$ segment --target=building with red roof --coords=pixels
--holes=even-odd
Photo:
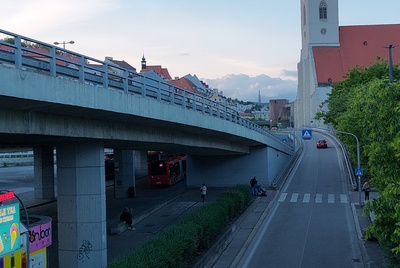
[[[390,45],[398,44],[400,39],[400,24],[365,25],[351,26],[339,26],[338,13],[338,0],[301,0],[301,18],[302,41],[301,58],[298,64],[298,85],[297,98],[295,102],[295,126],[299,128],[306,126],[323,126],[323,123],[314,119],[316,113],[327,108],[323,104],[331,90],[332,84],[342,81],[351,69],[358,67],[369,67],[381,59],[388,61],[388,49]],[[397,54],[393,49],[392,58],[394,64],[400,63],[400,50]]]
[[[167,68],[162,68],[161,65],[157,65],[147,66],[145,57],[143,55],[141,63],[141,73],[145,73],[151,70],[152,70],[161,77],[165,80],[168,81],[172,80]]]

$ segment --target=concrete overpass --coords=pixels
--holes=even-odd
[[[129,188],[135,186],[135,171],[138,165],[146,165],[146,150],[162,150],[188,154],[187,169],[187,186],[197,186],[204,181],[210,186],[227,186],[243,183],[247,184],[250,177],[257,176],[263,183],[272,183],[293,157],[293,148],[257,125],[241,118],[229,107],[147,76],[30,38],[0,30],[12,43],[0,41],[0,148],[27,147],[34,149],[35,195],[42,198],[58,198],[59,256],[62,262],[60,267],[106,267],[107,263],[105,201],[104,148],[114,148],[116,160],[115,194],[119,197],[127,197]],[[75,257],[82,240],[90,241],[93,247],[91,260],[82,263]],[[55,184],[53,151],[56,147],[57,173],[57,184]]]

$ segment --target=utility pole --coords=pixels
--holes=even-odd
[[[393,66],[392,53],[392,49],[396,47],[397,46],[395,46],[391,44],[387,47],[384,47],[388,49],[389,57],[388,55],[389,65],[389,78],[390,82],[393,82]]]

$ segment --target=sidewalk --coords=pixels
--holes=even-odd
[[[219,196],[227,188],[215,188],[209,187],[208,189],[205,203],[203,203],[200,195],[199,188],[187,188],[184,181],[177,184],[171,187],[163,188],[148,188],[145,179],[137,179],[136,197],[119,199],[114,198],[113,187],[108,185],[106,193],[107,195],[106,206],[107,228],[107,259],[109,263],[121,256],[140,247],[150,239],[156,236],[165,228],[175,223],[181,219],[184,214],[203,205],[216,200]],[[32,190],[18,195],[28,210],[30,215],[45,215],[53,218],[53,240],[52,245],[48,248],[49,262],[49,267],[53,268],[57,268],[59,262],[58,258],[57,223],[57,205],[55,200],[49,200],[35,199]],[[119,221],[119,216],[125,206],[133,209],[134,230],[128,230],[118,235],[111,235],[110,230],[112,225]]]

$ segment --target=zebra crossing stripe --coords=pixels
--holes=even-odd
[[[322,203],[322,194],[316,194],[315,202],[318,203]]]
[[[299,196],[301,198],[301,195],[298,193],[292,193],[289,202],[291,203],[295,203],[299,201],[301,202],[306,203],[310,203],[311,199],[311,194],[309,193],[304,193],[302,200],[301,199],[299,200]],[[347,194],[340,194],[340,203],[344,204],[349,202],[349,198]],[[336,203],[335,202],[335,194],[327,194],[327,203],[332,204]],[[323,203],[323,194],[315,194],[315,197],[314,202],[317,203]],[[281,193],[279,197],[278,202],[285,202],[286,199],[288,195],[288,193]]]
[[[280,196],[279,200],[277,201],[280,202],[284,202],[285,198],[286,200],[287,193],[282,193]]]
[[[293,193],[291,198],[290,201],[290,202],[295,203],[293,202],[297,202],[298,196],[300,194],[296,193]]]
[[[309,194],[304,194],[303,199],[303,203],[309,203],[311,195]]]

